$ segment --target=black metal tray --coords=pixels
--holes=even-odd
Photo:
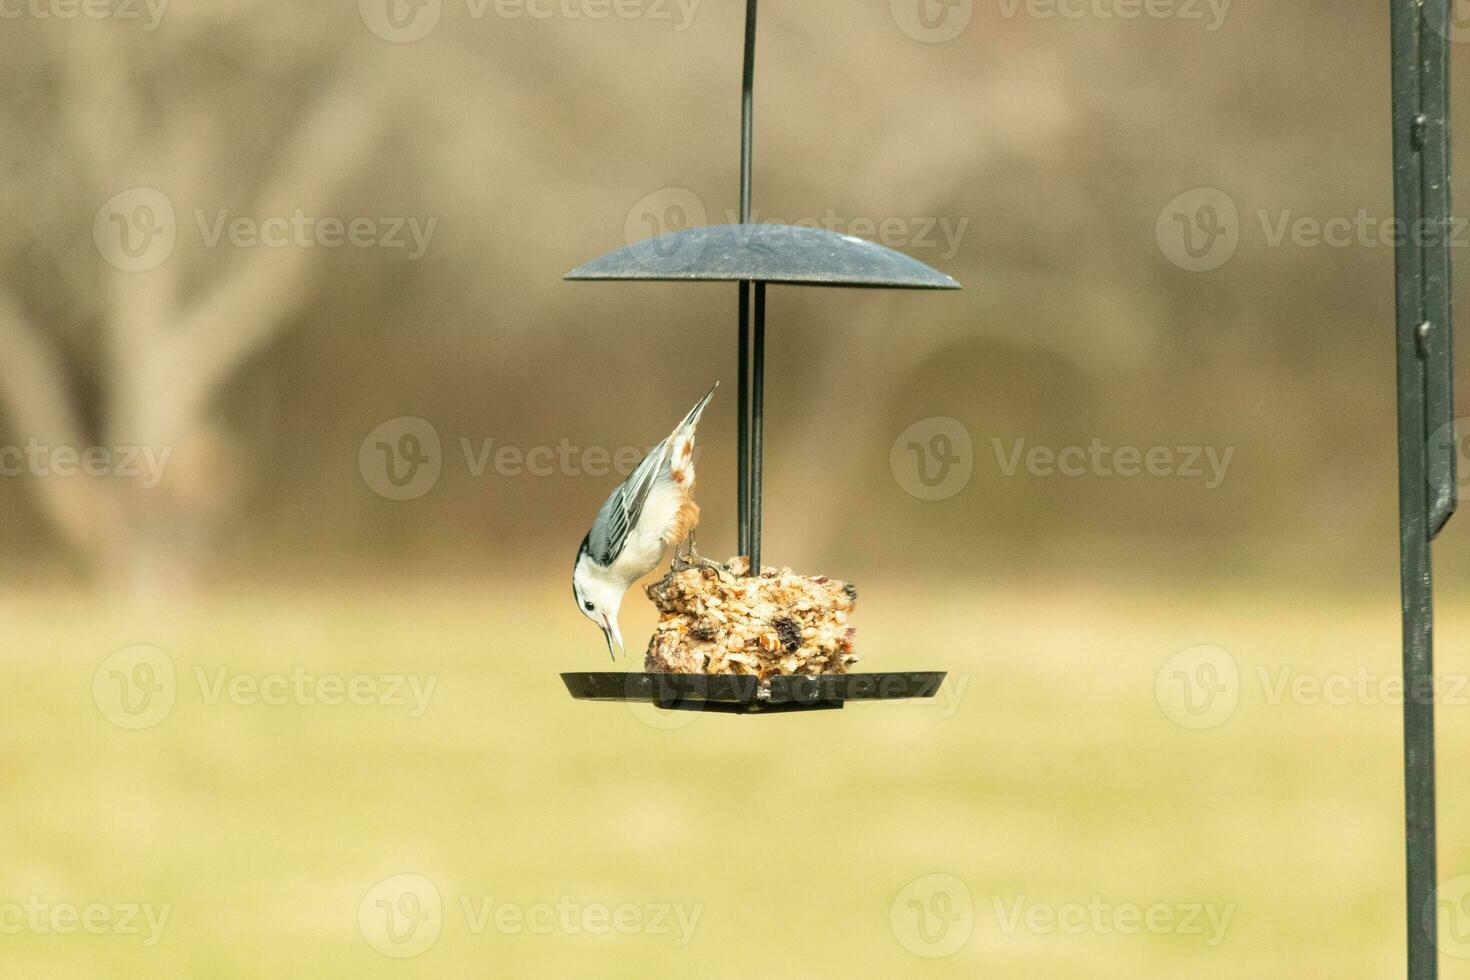
[[[847,702],[934,698],[946,676],[946,672],[867,673],[836,675],[773,677],[763,684],[752,676],[598,672],[561,674],[569,694],[577,700],[612,702],[643,702],[674,710],[753,714],[839,709]]]

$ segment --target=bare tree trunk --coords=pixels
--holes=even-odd
[[[100,433],[85,432],[76,391],[70,391],[63,356],[14,298],[0,294],[0,404],[18,441],[85,451],[98,435],[106,446],[147,449],[170,467],[156,487],[111,477],[39,477],[30,481],[47,516],[71,547],[107,581],[136,591],[188,584],[203,543],[228,510],[229,488],[208,485],[229,469],[213,464],[232,453],[231,439],[212,423],[212,403],[245,363],[273,341],[306,299],[319,248],[259,246],[233,253],[218,281],[187,305],[180,304],[181,253],[146,271],[109,270],[101,325],[105,394]],[[208,193],[201,179],[189,186],[189,171],[207,173],[211,152],[204,127],[179,124],[148,142],[134,108],[123,47],[98,32],[68,50],[68,132],[101,187],[115,190],[119,178],[133,182],[150,170],[163,169],[194,193]],[[347,76],[328,84],[299,121],[276,172],[253,201],[261,215],[324,214],[376,140],[378,121],[362,94],[369,87]]]

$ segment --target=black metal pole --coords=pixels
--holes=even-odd
[[[738,554],[750,555],[750,511],[749,507],[750,487],[750,321],[751,283],[743,281],[739,284],[739,336],[737,401],[738,405],[738,476],[737,495],[738,517]]]
[[[757,15],[757,0],[747,0],[742,80],[741,158],[740,181],[740,222],[746,224],[750,219],[752,200],[753,170],[753,94]]]
[[[762,499],[763,465],[763,426],[766,282],[757,282],[755,286],[752,390],[751,395],[751,451],[750,474],[750,534],[749,549],[751,574],[759,576],[761,568]]]
[[[751,574],[759,574],[760,464],[761,445],[760,388],[763,375],[764,347],[764,284],[756,284],[756,327],[753,342],[750,327],[752,282],[742,280],[739,285],[738,474],[738,544],[740,553],[750,557]],[[753,175],[753,98],[757,13],[757,0],[747,0],[742,79],[739,204],[741,225],[749,223],[751,218]],[[755,361],[755,391],[751,390],[751,355]]]
[[[1451,347],[1452,323],[1448,237],[1450,226],[1450,157],[1448,123],[1448,0],[1392,0],[1391,15],[1395,208],[1400,233],[1396,245],[1397,318],[1396,343],[1400,504],[1400,547],[1405,699],[1403,710],[1405,787],[1407,966],[1409,980],[1437,978],[1437,882],[1431,544],[1457,506]]]

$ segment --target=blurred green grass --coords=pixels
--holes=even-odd
[[[1399,975],[1402,951],[1399,710],[1393,704],[1270,704],[1256,671],[1389,674],[1397,667],[1397,606],[1312,596],[1204,595],[1150,602],[1119,591],[1038,588],[982,598],[872,586],[857,613],[865,669],[946,668],[954,675],[941,700],[762,718],[680,715],[570,701],[556,673],[605,667],[600,639],[561,595],[514,588],[252,594],[112,614],[81,598],[10,596],[0,601],[6,626],[0,901],[173,903],[163,941],[146,949],[138,936],[0,935],[0,978],[165,977],[695,976],[1322,977]],[[420,719],[401,706],[207,704],[194,671],[436,675],[433,701]],[[518,903],[684,903],[703,907],[693,942],[678,948],[670,935],[473,934],[459,898]],[[1109,903],[1236,905],[1225,940],[1212,948],[1199,936],[1004,932],[995,903],[1085,904],[1096,896]],[[1175,725],[1157,703],[1154,678],[1171,654],[1201,642],[1229,649],[1243,677],[1239,707],[1219,728],[1193,732]],[[166,721],[142,732],[115,727],[92,701],[92,675],[112,651],[140,642],[165,649],[178,671],[178,700]],[[429,877],[445,901],[442,935],[423,956],[398,961],[377,953],[358,930],[358,905],[376,882],[407,871]],[[935,872],[957,876],[975,897],[975,934],[954,957],[930,960],[909,953],[889,926],[890,905],[910,881]],[[1466,707],[1441,710],[1441,814],[1465,811]],[[1441,671],[1467,671],[1470,607],[1442,609]],[[1445,878],[1470,869],[1470,829],[1445,818],[1440,860]],[[1447,958],[1444,975],[1470,975],[1463,962]]]

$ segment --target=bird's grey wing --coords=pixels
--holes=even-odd
[[[599,511],[588,539],[589,552],[594,561],[605,567],[611,565],[622,551],[631,528],[636,525],[649,494],[656,484],[661,471],[667,464],[668,442],[666,438],[642,461],[625,482],[616,489]]]

